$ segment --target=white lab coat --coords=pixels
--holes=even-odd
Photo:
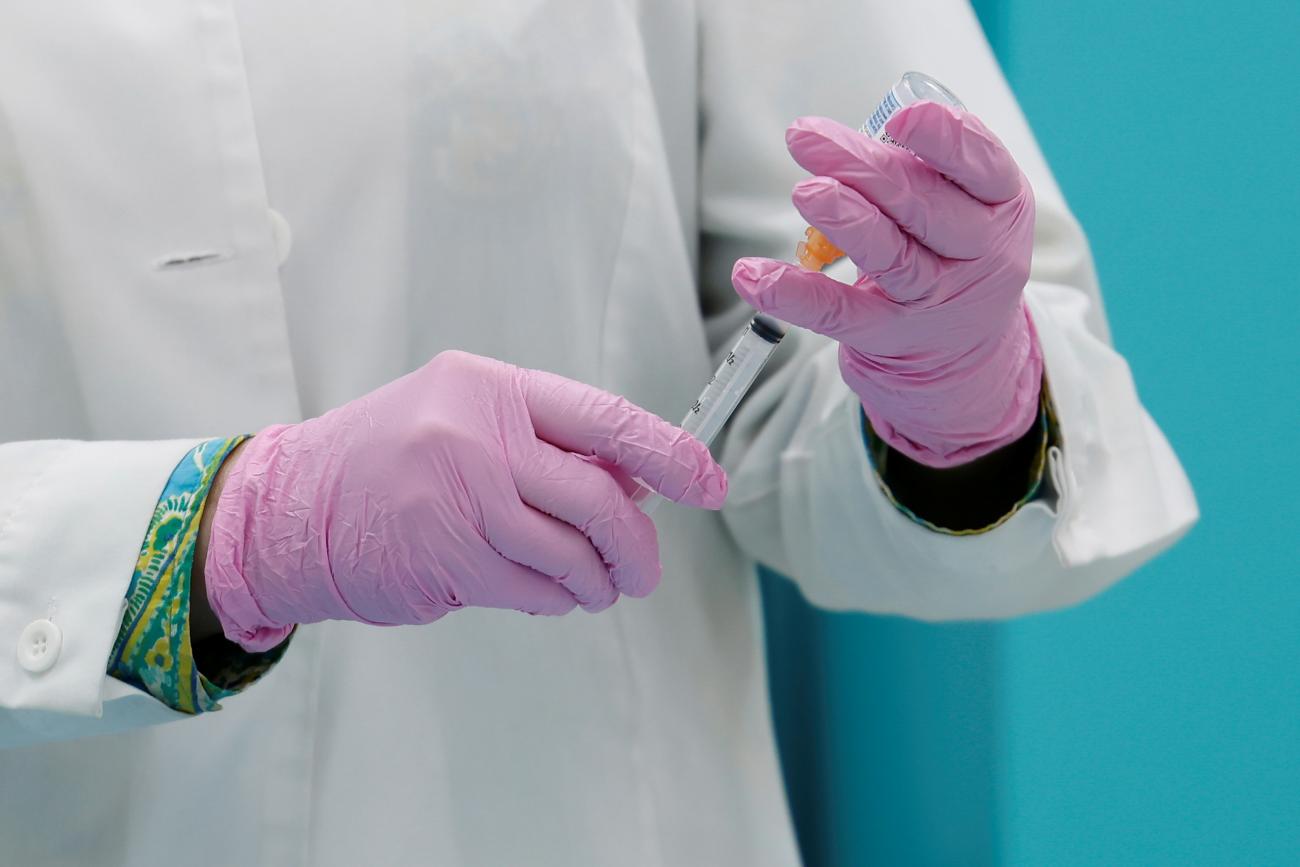
[[[814,603],[930,619],[1006,616],[1073,603],[1096,593],[1172,542],[1196,519],[1194,499],[1176,458],[1139,403],[1126,365],[1111,347],[1087,249],[966,4],[952,0],[754,3],[743,0],[344,2],[313,0],[139,0],[133,3],[0,1],[0,492],[0,743],[11,745],[133,728],[131,733],[0,751],[0,850],[9,864],[793,865],[797,858],[770,732],[754,560],[790,573]],[[1010,145],[1038,191],[1039,234],[1029,295],[1066,445],[1051,461],[1052,493],[986,536],[947,538],[912,523],[889,504],[869,474],[856,401],[838,377],[833,344],[803,331],[788,339],[777,368],[736,418],[725,453],[733,484],[726,516],[660,509],[664,583],[650,600],[623,600],[607,614],[550,619],[471,609],[422,629],[332,623],[303,629],[279,669],[217,714],[143,729],[177,715],[103,674],[132,567],[156,497],[175,463],[199,439],[312,415],[356,397],[452,346],[600,384],[675,420],[711,371],[710,357],[743,318],[726,275],[739,254],[788,256],[803,227],[787,196],[800,173],[784,152],[783,127],[799,113],[857,121],[902,70],[921,68],[953,87]],[[13,654],[25,626],[52,619],[62,646],[48,671],[29,672]]]

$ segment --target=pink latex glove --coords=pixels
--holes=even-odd
[[[1028,279],[1033,240],[1034,200],[1030,185],[1003,144],[972,114],[928,101],[902,108],[886,124],[887,133],[912,151],[885,144],[825,118],[799,118],[787,131],[787,147],[797,163],[815,175],[795,186],[792,200],[807,222],[820,230],[858,266],[859,278],[852,286],[785,262],[754,258],[739,259],[732,273],[737,293],[757,309],[839,340],[841,375],[858,396],[876,432],[895,449],[924,464],[941,468],[967,462],[1016,441],[1036,419],[1043,362],[1022,291]]]
[[[282,641],[294,624],[339,618],[377,624],[425,624],[465,605],[515,609],[535,614],[565,614],[578,605],[592,612],[610,607],[621,593],[644,597],[658,585],[661,570],[655,526],[623,490],[629,476],[678,502],[717,510],[725,498],[727,477],[704,446],[684,431],[616,396],[565,378],[459,352],[444,352],[426,366],[317,419],[269,428],[245,443],[216,504],[204,570],[208,599],[227,637],[251,651],[265,650]]]

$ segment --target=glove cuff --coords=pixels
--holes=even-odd
[[[295,623],[282,623],[268,616],[259,602],[245,576],[250,554],[249,537],[255,518],[256,495],[249,484],[250,468],[263,464],[282,425],[265,430],[249,441],[226,477],[223,489],[215,502],[209,501],[205,507],[215,509],[204,567],[204,583],[209,604],[227,638],[249,652],[262,652],[279,645],[293,630]]]

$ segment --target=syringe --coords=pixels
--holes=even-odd
[[[708,446],[722,429],[773,353],[786,333],[786,324],[758,313],[731,348],[688,412],[680,427]],[[646,514],[652,513],[665,498],[644,486],[632,496]]]

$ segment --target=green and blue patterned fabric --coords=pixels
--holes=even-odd
[[[201,673],[196,666],[189,622],[191,569],[203,508],[214,478],[226,458],[247,436],[207,441],[191,450],[175,468],[158,502],[139,555],[127,596],[126,612],[109,661],[108,675],[141,689],[177,711],[194,714],[220,709],[220,700],[238,692],[265,674],[283,654],[289,641],[265,653],[251,654],[223,641],[220,652],[205,657],[209,670]]]

